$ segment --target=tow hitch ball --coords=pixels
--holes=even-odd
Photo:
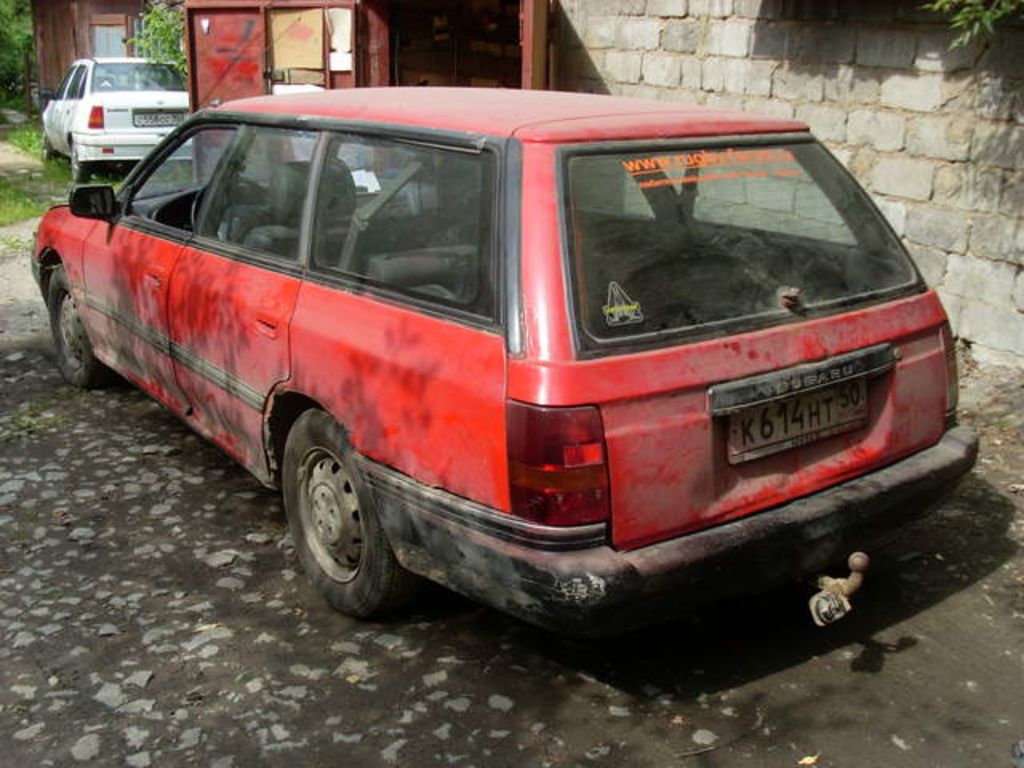
[[[822,627],[835,622],[847,615],[853,609],[849,599],[863,584],[865,574],[870,564],[870,557],[864,552],[854,552],[848,559],[848,566],[851,571],[849,577],[836,579],[826,576],[819,576],[817,584],[820,591],[810,598],[809,607],[813,620],[817,626]]]

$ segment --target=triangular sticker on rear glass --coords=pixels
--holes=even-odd
[[[602,307],[606,325],[615,326],[642,323],[644,319],[640,304],[629,297],[621,286],[617,282],[613,281],[608,284],[607,303]]]

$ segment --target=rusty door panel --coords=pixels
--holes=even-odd
[[[293,364],[291,387],[324,405],[348,431],[352,444],[360,453],[397,469],[419,481],[497,508],[508,510],[508,482],[505,437],[505,343],[500,334],[465,326],[378,300],[309,282],[302,286],[291,329]]]
[[[193,420],[199,429],[231,453],[258,476],[264,477],[266,471],[263,447],[263,406],[272,388],[289,376],[288,328],[300,282],[296,277],[189,247],[185,251],[173,276],[170,296],[171,336],[175,351],[175,376],[194,407]]]
[[[87,311],[97,331],[92,337],[99,342],[98,356],[173,409],[179,410],[185,407],[185,399],[176,385],[170,353],[167,306],[170,277],[183,247],[181,243],[120,225],[100,222],[93,228],[84,244],[82,269]]]

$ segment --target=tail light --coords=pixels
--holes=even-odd
[[[91,108],[88,119],[88,129],[104,129],[104,108],[98,105]]]
[[[509,401],[507,413],[511,506],[514,515],[540,523],[559,526],[584,524],[605,521],[610,518],[609,487],[603,427],[599,410],[592,406],[560,408],[544,407]]]
[[[950,326],[947,322],[942,325],[941,332],[941,338],[946,360],[947,377],[946,382],[947,391],[946,400],[946,422],[951,426],[956,423],[956,414],[959,397],[958,369],[955,343]]]

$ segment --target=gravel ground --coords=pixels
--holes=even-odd
[[[736,603],[712,606],[683,621],[604,642],[564,641],[442,591],[431,590],[412,611],[386,623],[352,621],[329,610],[305,584],[288,537],[279,499],[147,397],[125,384],[83,393],[64,386],[53,365],[44,309],[28,273],[30,223],[0,232],[0,705],[0,765],[204,766],[299,765],[622,766],[1010,766],[1010,745],[1024,736],[1024,557],[1024,388],[1018,371],[971,369],[964,390],[965,419],[985,436],[980,467],[950,502],[877,558],[851,617],[826,630],[814,629],[806,612],[807,588],[796,587]]]
[[[39,335],[48,333],[47,313],[27,263],[27,254],[31,252],[34,234],[38,220],[31,219],[6,227],[0,227],[0,343],[12,343]]]

